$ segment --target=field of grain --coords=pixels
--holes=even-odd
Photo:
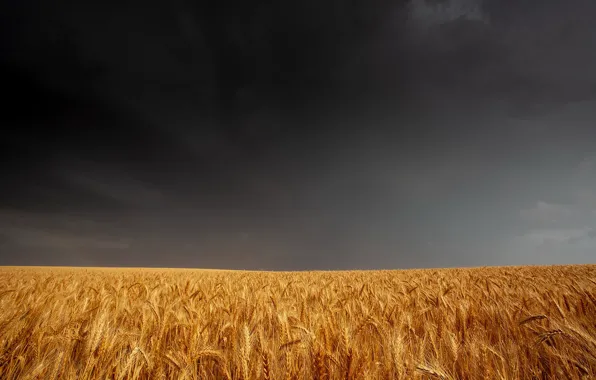
[[[42,268],[0,268],[0,378],[5,379],[364,379],[596,379],[596,265],[575,266],[519,267],[386,271],[314,272],[258,272],[156,269]]]

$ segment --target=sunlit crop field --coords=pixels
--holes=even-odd
[[[478,268],[429,270],[327,272],[254,272],[209,270],[62,268],[0,268],[0,379],[48,378],[53,379],[431,379],[596,379],[596,265],[579,266]]]

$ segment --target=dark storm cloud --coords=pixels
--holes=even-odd
[[[61,6],[31,2],[11,5],[12,23],[6,23],[4,69],[11,98],[3,119],[14,127],[3,155],[2,252],[24,252],[22,256],[3,256],[3,260],[84,265],[142,265],[296,269],[317,268],[442,266],[589,261],[596,213],[594,171],[596,100],[595,52],[596,30],[590,18],[596,7],[590,0],[527,2],[416,1],[382,2],[209,3],[177,1],[160,6],[131,1],[115,6],[99,2],[73,3]]]

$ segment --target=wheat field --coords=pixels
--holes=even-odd
[[[573,266],[472,268],[425,270],[311,272],[254,272],[217,270],[0,267],[0,379],[429,379],[596,379],[596,265]]]

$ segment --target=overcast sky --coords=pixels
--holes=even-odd
[[[0,265],[140,266],[294,270],[315,269],[358,269],[502,265],[596,263],[596,24],[592,23],[596,8],[594,0],[480,0],[258,1],[120,1],[116,6],[97,0],[56,3],[24,0],[0,5],[2,86],[4,94],[0,122],[5,127],[0,138]]]

